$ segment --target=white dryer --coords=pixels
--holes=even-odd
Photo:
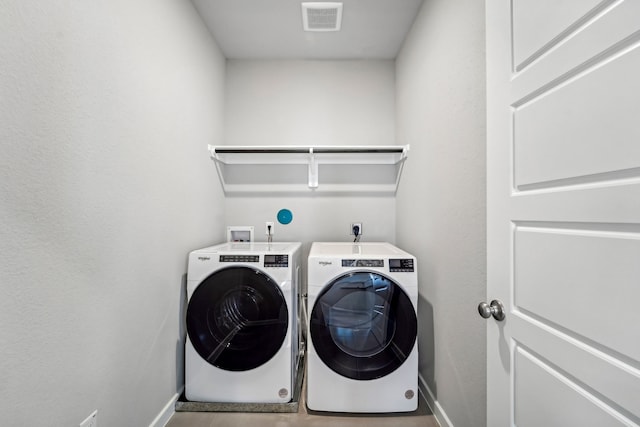
[[[295,387],[299,346],[298,315],[298,295],[301,261],[300,243],[227,243],[190,252],[188,264],[185,365],[185,396],[189,401],[214,402],[280,403],[291,401]]]
[[[311,410],[338,412],[406,412],[416,410],[418,401],[418,369],[417,314],[418,284],[415,257],[388,243],[316,243],[312,244],[308,258],[308,304],[309,310],[307,362],[307,405]]]

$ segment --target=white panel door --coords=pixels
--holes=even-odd
[[[487,300],[501,300],[506,316],[502,321],[489,317],[487,325],[488,427],[640,426],[640,0],[491,0],[487,2],[487,65],[488,273]]]

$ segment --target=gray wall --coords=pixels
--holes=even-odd
[[[100,426],[148,426],[182,386],[183,330],[180,324],[188,251],[223,239],[223,200],[215,170],[207,156],[206,145],[222,137],[225,61],[188,1],[117,0],[92,2],[0,0],[0,145],[0,375],[0,426],[75,426],[97,408]]]
[[[264,240],[263,224],[285,206],[295,213],[289,226],[276,226],[276,240],[348,240],[348,221],[364,221],[363,241],[388,240],[416,254],[420,260],[421,382],[445,425],[475,426],[484,424],[484,324],[475,313],[475,304],[484,297],[485,264],[484,215],[484,3],[473,0],[427,0],[397,62],[387,61],[229,61],[228,67],[188,2],[114,1],[88,4],[63,0],[36,3],[13,0],[0,0],[0,55],[11,60],[0,61],[0,144],[0,274],[0,349],[0,425],[76,425],[94,409],[99,409],[99,425],[146,426],[182,387],[184,330],[181,326],[187,251],[224,240],[225,224],[256,225],[256,240]],[[412,144],[397,197],[223,197],[206,144],[298,144],[363,145]]]
[[[395,80],[394,60],[228,60],[227,75],[225,144],[236,145],[393,145],[395,136]]]
[[[478,427],[486,424],[485,357],[485,324],[476,312],[476,304],[485,298],[486,262],[485,211],[485,91],[484,2],[475,0],[426,0],[396,62],[397,143],[411,145],[410,159],[407,163],[397,198],[397,244],[416,255],[419,261],[420,373],[422,386],[442,424],[458,427]]]
[[[393,145],[395,141],[395,61],[385,60],[358,61],[248,60],[227,60],[225,144],[232,145]],[[226,198],[226,223],[230,225],[254,225],[256,241],[265,241],[265,221],[276,221],[274,241],[303,241],[305,251],[312,241],[350,241],[349,224],[356,221],[364,223],[362,241],[395,241],[395,198],[363,196],[359,193],[343,196],[317,196],[311,191],[293,196],[231,197]],[[293,221],[287,225],[277,223],[276,214],[282,207],[293,211]],[[303,183],[308,179],[305,171],[300,175],[291,176],[292,182]],[[320,172],[320,187],[328,177]]]

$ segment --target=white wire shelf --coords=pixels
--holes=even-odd
[[[230,195],[310,193],[368,195],[395,194],[398,187],[403,165],[408,155],[409,145],[399,146],[215,146],[209,145],[210,158],[214,160],[225,194]]]

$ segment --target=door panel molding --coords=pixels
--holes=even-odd
[[[637,116],[640,66],[640,1],[583,1],[494,0],[486,3],[487,63],[487,301],[501,300],[507,313],[504,321],[487,320],[487,425],[494,427],[545,425],[551,427],[571,425],[640,425],[640,316],[636,307],[640,297],[640,159],[640,120]],[[522,26],[528,10],[551,27]]]

